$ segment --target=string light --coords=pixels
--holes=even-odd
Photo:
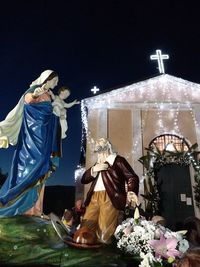
[[[75,183],[76,183],[80,181],[85,170],[85,168],[79,165],[78,165],[76,170],[75,171]]]
[[[179,135],[181,137],[185,135],[181,132],[180,123],[180,111],[189,111],[195,127],[199,126],[194,110],[195,105],[200,103],[200,85],[195,83],[191,82],[166,74],[162,74],[162,75],[124,87],[105,93],[82,100],[81,105],[81,112],[83,128],[85,129],[87,141],[88,145],[93,144],[94,140],[88,127],[87,109],[91,112],[96,109],[103,108],[105,109],[126,107],[131,109],[133,113],[136,110],[142,110],[141,123],[141,129],[134,137],[133,147],[130,153],[127,157],[133,156],[136,161],[141,150],[138,146],[141,142],[141,137],[144,133],[149,111],[155,110],[157,117],[154,122],[157,127],[155,127],[155,136],[165,133],[171,133]],[[173,127],[167,126],[167,121],[172,122],[169,124],[174,126]],[[165,119],[167,115],[167,120]]]

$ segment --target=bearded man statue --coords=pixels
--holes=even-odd
[[[139,189],[139,178],[125,158],[114,153],[112,145],[106,138],[101,138],[96,141],[94,151],[97,155],[97,161],[95,165],[86,170],[82,177],[81,181],[83,184],[87,184],[91,183],[85,202],[86,210],[81,225],[81,227],[74,236],[74,242],[89,244],[92,243],[84,237],[91,236],[86,233],[88,231],[95,233],[96,237],[95,242],[99,243],[109,244],[118,224],[118,219],[121,211],[124,211],[127,200],[131,195],[131,200],[138,201],[137,197]]]

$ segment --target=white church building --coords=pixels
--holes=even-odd
[[[155,179],[159,186],[164,205],[163,210],[167,207],[166,216],[174,216],[182,220],[188,216],[196,216],[200,218],[200,200],[196,202],[196,198],[200,197],[200,181],[197,186],[195,175],[199,173],[200,166],[198,156],[194,159],[191,149],[195,143],[200,144],[200,84],[195,83],[179,78],[164,73],[164,67],[162,61],[158,61],[161,74],[157,76],[103,93],[82,100],[81,105],[83,128],[85,132],[86,141],[85,146],[85,167],[86,169],[94,164],[96,160],[93,150],[94,141],[98,138],[103,137],[108,138],[113,145],[117,153],[125,157],[133,168],[140,178],[140,194],[144,194],[145,190],[144,183],[147,179],[148,169],[138,160],[147,154],[147,149],[156,148],[161,155],[167,148],[170,151],[184,154],[188,153],[189,163],[185,165],[183,160],[177,164],[172,157],[168,164],[164,164],[163,167],[156,171]],[[77,170],[76,183],[80,182],[79,170]],[[181,212],[169,215],[176,209]],[[84,196],[87,191],[87,185],[84,189]],[[141,202],[145,203],[144,198],[140,197]],[[151,59],[158,59],[158,55]],[[157,54],[161,50],[156,50]],[[164,59],[168,59],[166,55]]]
[[[148,148],[151,144],[157,142],[161,150],[171,143],[176,143],[178,151],[184,139],[186,143],[186,149],[195,143],[200,144],[200,85],[189,81],[166,74],[162,74],[152,78],[125,86],[117,89],[88,98],[82,100],[82,115],[83,127],[85,128],[87,140],[86,145],[86,168],[94,164],[95,160],[93,150],[93,141],[100,137],[105,137],[109,139],[118,153],[126,158],[140,178],[140,192],[143,193],[143,182],[146,170],[143,165],[137,160],[146,153],[144,148]],[[194,171],[190,167],[190,179],[191,195],[183,191],[177,193],[180,195],[180,203],[184,202],[185,206],[193,206],[195,215],[199,217],[199,209],[195,204],[193,188],[194,183]],[[177,139],[181,141],[177,143]]]

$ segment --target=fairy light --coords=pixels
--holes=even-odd
[[[176,104],[176,107],[174,111],[173,126],[174,130],[173,128],[174,134],[176,134],[180,136],[181,134],[178,121],[178,118],[180,110],[180,104],[178,101]]]
[[[88,127],[88,123],[87,110],[87,105],[86,107],[85,102],[83,99],[81,102],[81,112],[82,128],[82,133],[81,144],[82,146],[84,141],[83,139],[85,138],[83,133],[85,133],[86,139],[87,139],[87,143],[89,144],[91,150],[94,143],[94,139],[92,137],[91,132]]]
[[[127,153],[126,158],[131,158],[135,163],[141,155],[141,149],[142,139],[145,133],[146,129],[145,127],[148,121],[148,112],[153,110],[156,113],[157,117],[153,123],[155,124],[154,131],[155,137],[161,134],[169,133],[178,135],[183,138],[184,136],[180,123],[181,114],[182,110],[190,112],[192,120],[197,130],[199,126],[200,118],[198,114],[198,108],[195,111],[195,107],[200,107],[200,85],[178,78],[165,74],[137,83],[127,86],[85,99],[81,101],[81,112],[82,122],[85,133],[81,138],[87,138],[87,147],[91,152],[94,141],[88,123],[88,117],[87,110],[89,110],[89,114],[91,114],[93,109],[99,109],[99,108],[107,110],[113,108],[122,108],[126,107],[131,109],[134,114],[134,110],[138,110],[142,111],[141,121],[139,125],[140,129],[136,130],[134,134],[132,149]],[[75,172],[75,181],[78,185],[85,169],[80,165]],[[200,167],[195,162],[193,156],[190,160],[197,171],[199,171]],[[166,112],[168,112],[168,117],[167,119],[172,127],[167,124],[165,120]]]
[[[81,115],[82,123],[86,132],[87,135],[88,133],[88,123],[86,111],[86,106],[84,102],[84,100],[82,100],[81,103]]]
[[[85,168],[78,165],[75,171],[75,183],[76,183],[81,180],[81,178],[85,170]]]
[[[155,135],[157,135],[169,132],[182,136],[179,123],[179,115],[182,110],[188,110],[190,113],[195,126],[198,127],[198,122],[195,115],[193,104],[197,104],[200,103],[200,85],[166,74],[164,74],[159,76],[143,81],[98,95],[82,100],[81,105],[81,114],[83,126],[85,130],[88,144],[92,144],[94,141],[91,135],[90,129],[88,129],[88,125],[87,110],[102,108],[106,109],[115,108],[120,108],[126,106],[132,108],[132,112],[135,109],[143,111],[141,121],[141,131],[139,135],[138,131],[135,137],[134,135],[134,140],[133,147],[130,153],[127,157],[133,156],[134,159],[139,153],[138,143],[140,145],[141,137],[144,132],[149,110],[155,110],[157,115],[157,129],[155,129]],[[173,129],[169,128],[165,124],[164,113],[166,117],[166,111],[169,112],[168,118],[172,123]]]
[[[184,97],[177,93],[177,89],[183,91],[183,87],[187,89],[187,91],[192,91],[192,86],[196,87],[193,90],[193,91],[197,89],[200,90],[200,86],[196,84],[165,74],[158,77],[152,78],[148,80],[134,84],[105,93],[85,99],[85,103],[88,107],[97,108],[100,106],[103,107],[115,106],[115,104],[124,102],[139,103],[144,103],[144,101],[151,103],[155,102],[155,98],[158,102],[163,101],[163,96],[159,98],[160,91],[155,89],[165,90],[165,96],[167,96],[167,100],[169,103],[169,99],[175,99],[175,101],[183,102],[186,100],[184,95]],[[196,102],[200,102],[200,93],[195,100]],[[190,95],[188,95],[188,101],[191,102],[193,97]],[[123,93],[126,92],[126,94]]]

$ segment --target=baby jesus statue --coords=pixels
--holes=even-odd
[[[67,103],[64,100],[68,98],[71,92],[70,91],[67,87],[63,86],[59,89],[58,94],[59,95],[54,95],[54,93],[50,90],[49,89],[49,94],[50,94],[53,101],[52,103],[53,109],[53,113],[60,118],[61,132],[61,138],[63,139],[67,137],[66,133],[68,128],[67,119],[67,111],[66,109],[71,107],[75,105],[80,103],[79,101],[75,100],[73,102]]]

